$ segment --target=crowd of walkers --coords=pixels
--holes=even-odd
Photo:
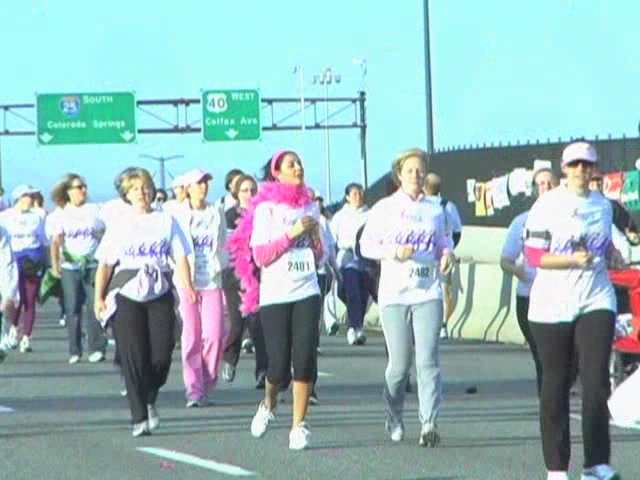
[[[346,306],[346,340],[352,346],[365,344],[364,319],[371,301],[378,303],[388,358],[382,389],[386,431],[392,442],[402,441],[405,435],[404,406],[411,365],[415,362],[421,446],[434,447],[440,443],[438,417],[443,397],[438,345],[452,311],[451,273],[457,263],[454,251],[463,230],[455,205],[440,196],[442,178],[428,170],[428,155],[419,148],[400,153],[390,167],[396,191],[368,208],[365,203],[363,186],[353,182],[345,187],[343,207],[332,216],[324,206],[322,197],[307,186],[303,161],[294,151],[278,151],[263,165],[260,179],[233,168],[223,180],[227,193],[215,203],[208,200],[211,174],[198,168],[179,176],[172,182],[173,198],[156,187],[148,170],[134,167],[122,171],[115,180],[116,198],[103,204],[89,202],[88,182],[80,175],[66,174],[50,193],[56,208],[47,215],[42,205],[42,194],[31,185],[19,185],[12,193],[13,205],[0,213],[0,292],[4,314],[1,351],[31,352],[36,310],[44,282],[60,284],[61,316],[68,333],[68,364],[105,361],[109,330],[115,339],[115,361],[121,373],[130,409],[133,436],[147,435],[161,425],[156,402],[169,374],[174,348],[180,343],[186,408],[208,405],[219,380],[234,381],[246,331],[255,354],[255,383],[264,393],[249,427],[253,437],[263,438],[276,418],[280,391],[292,387],[293,399],[289,447],[295,451],[309,448],[312,432],[306,420],[308,405],[316,401],[320,331],[334,336],[340,327],[334,322],[321,322],[331,284]],[[540,428],[548,479],[566,479],[570,454],[569,391],[579,368],[583,401],[584,479],[619,479],[611,466],[607,401],[610,392],[608,373],[616,304],[607,268],[620,268],[625,262],[612,243],[613,205],[596,189],[590,187],[598,156],[590,144],[578,141],[564,149],[561,168],[567,180],[562,187],[552,169],[536,171],[533,180],[538,197],[531,210],[513,219],[500,262],[503,269],[517,277],[517,320],[533,355],[540,403]],[[87,339],[84,353],[83,330]]]

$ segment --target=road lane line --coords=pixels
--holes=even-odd
[[[318,377],[333,377],[334,375],[330,373],[326,372],[318,372]]]
[[[150,447],[138,447],[137,450],[166,459],[191,465],[232,476],[255,476],[257,473],[249,471],[237,466],[205,459],[193,455],[182,453],[177,451],[160,448]]]
[[[640,431],[640,423],[631,424],[621,423],[616,422],[612,420],[610,420],[610,425],[615,426],[619,428],[631,429]],[[571,415],[570,413],[570,418],[581,422],[582,420],[581,415],[572,413]]]
[[[10,413],[15,411],[13,408],[5,406],[0,405],[0,413]]]

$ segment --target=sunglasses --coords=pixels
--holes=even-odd
[[[245,193],[249,192],[254,193],[258,192],[256,188],[242,188],[238,191]]]
[[[85,184],[81,184],[79,185],[73,185],[68,188],[70,190],[78,189],[81,190],[87,189],[87,185]]]

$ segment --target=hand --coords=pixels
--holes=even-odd
[[[413,254],[415,250],[414,246],[412,245],[401,245],[397,247],[395,255],[398,260],[403,261],[409,259]]]
[[[579,268],[585,268],[589,266],[593,261],[593,257],[591,253],[585,250],[579,250],[570,255],[570,262],[572,267]]]
[[[454,265],[455,261],[455,255],[449,251],[445,251],[440,260],[440,272],[444,275],[448,274],[452,269]]]
[[[190,304],[194,304],[198,302],[198,295],[196,291],[191,287],[186,289],[186,296],[187,300]]]
[[[631,245],[635,246],[639,244],[640,244],[640,235],[636,232],[626,229],[625,233],[627,240]]]
[[[14,313],[16,309],[16,305],[14,300],[10,299],[7,299],[0,303],[0,310],[1,312],[5,312],[8,316],[13,318],[12,313]]]
[[[61,268],[60,264],[54,264],[53,266],[52,264],[51,272],[56,278],[60,278],[61,276]]]
[[[313,234],[313,231],[318,229],[318,222],[314,217],[310,216],[306,216],[297,220],[292,228],[288,231],[288,237],[292,239],[297,239],[302,235],[306,233]]]
[[[94,312],[96,319],[101,320],[104,312],[106,311],[106,305],[104,299],[95,299],[94,304]]]

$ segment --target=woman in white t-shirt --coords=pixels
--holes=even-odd
[[[437,421],[442,393],[442,387],[438,349],[440,329],[443,323],[443,302],[440,276],[449,271],[454,262],[453,245],[445,230],[443,209],[425,197],[422,191],[427,168],[428,155],[420,149],[411,149],[400,154],[392,164],[393,179],[400,188],[392,195],[381,200],[371,209],[360,240],[360,251],[364,257],[380,261],[381,267],[378,301],[381,313],[381,320],[389,355],[389,359],[385,374],[384,402],[387,415],[386,428],[392,441],[401,441],[404,435],[403,415],[405,392],[415,348],[415,357],[421,431],[419,437],[419,446],[434,447],[440,442]]]
[[[182,176],[187,199],[174,210],[174,215],[191,245],[192,253],[188,255],[193,285],[197,295],[197,300],[194,304],[188,301],[189,290],[185,288],[177,274],[173,277],[180,300],[179,311],[182,321],[181,345],[183,378],[186,390],[187,408],[197,407],[208,403],[208,398],[217,382],[220,362],[222,356],[225,331],[222,298],[222,272],[228,261],[225,247],[226,235],[226,221],[218,207],[207,202],[207,196],[212,175],[196,168]]]
[[[262,437],[273,420],[277,402],[279,387],[289,376],[293,364],[293,422],[289,437],[289,448],[297,451],[309,447],[311,434],[305,420],[312,383],[317,367],[317,351],[320,299],[316,268],[324,256],[323,245],[319,231],[319,208],[314,204],[312,194],[304,182],[304,168],[297,154],[290,151],[282,151],[275,154],[263,169],[265,181],[231,237],[229,246],[242,287],[242,310],[246,314],[260,309],[260,321],[263,328],[268,357],[268,368],[264,399],[260,404],[251,426],[251,432],[254,437]]]
[[[61,278],[69,340],[69,364],[77,364],[82,358],[82,307],[86,304],[85,321],[90,362],[95,363],[105,359],[106,337],[102,328],[93,311],[94,288],[97,263],[94,255],[105,229],[105,225],[101,218],[99,205],[87,202],[88,195],[86,182],[81,176],[73,173],[65,176],[52,191],[52,198],[59,209],[55,211],[55,218],[50,224],[52,239],[50,251],[53,274]]]
[[[620,479],[609,463],[611,454],[607,400],[611,392],[608,371],[615,325],[616,300],[607,268],[619,268],[625,264],[611,242],[612,212],[610,202],[600,194],[589,191],[589,183],[597,157],[595,149],[585,141],[567,145],[562,154],[562,169],[567,178],[566,186],[561,186],[545,194],[533,205],[526,223],[525,251],[528,263],[538,269],[530,291],[529,324],[542,366],[542,385],[540,401],[540,418],[543,452],[549,480],[569,478],[567,472],[570,460],[569,397],[572,367],[576,349],[582,384],[582,422],[584,457],[583,479]]]
[[[509,227],[501,255],[500,264],[502,270],[514,276],[518,279],[516,298],[516,314],[519,327],[531,351],[535,363],[538,397],[541,391],[542,370],[534,340],[530,331],[528,317],[530,289],[537,270],[527,263],[524,252],[525,224],[530,211],[525,211],[514,218]],[[558,186],[558,179],[551,169],[544,168],[537,171],[532,179],[538,198],[548,191]]]
[[[177,222],[169,213],[154,211],[151,206],[155,188],[149,171],[141,168],[132,168],[119,176],[118,190],[121,198],[132,207],[110,222],[94,257],[99,261],[96,274],[94,307],[96,318],[106,321],[112,317],[113,329],[119,353],[122,372],[125,379],[133,426],[132,436],[147,435],[159,425],[159,418],[155,405],[159,390],[167,380],[175,343],[174,328],[176,320],[171,282],[170,257],[174,259],[176,274],[185,290],[184,297],[187,302],[195,304],[196,294],[193,288],[187,255],[192,253],[189,243]],[[111,298],[115,298],[115,312],[111,311]]]
[[[48,243],[45,234],[43,217],[33,210],[34,203],[33,196],[39,190],[29,185],[24,184],[18,186],[13,190],[12,195],[15,203],[13,207],[0,212],[0,225],[4,227],[9,234],[11,246],[18,265],[19,279],[19,291],[20,301],[14,315],[10,319],[12,324],[8,336],[8,344],[13,348],[19,347],[21,353],[32,351],[31,338],[36,316],[36,302],[42,276],[46,262],[46,251]]]

